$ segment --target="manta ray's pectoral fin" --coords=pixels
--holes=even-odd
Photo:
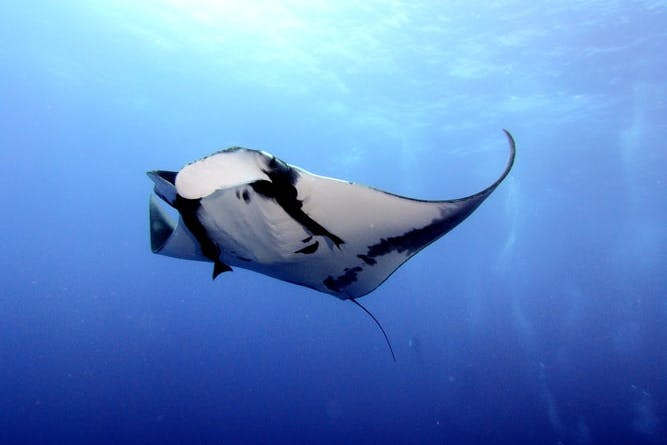
[[[383,282],[398,268],[418,252],[447,233],[471,215],[496,188],[509,173],[515,159],[515,143],[509,132],[505,132],[510,149],[508,160],[502,173],[492,184],[475,194],[457,199],[430,201],[413,199],[356,184],[319,177],[309,178],[300,183],[299,195],[304,197],[303,211],[326,227],[330,227],[346,241],[345,248],[328,257],[329,262],[321,270],[317,289],[343,299],[360,298],[372,291]]]
[[[231,272],[233,269],[228,265],[218,260],[214,262],[214,267],[212,275],[213,280],[214,280],[221,274],[225,272]]]

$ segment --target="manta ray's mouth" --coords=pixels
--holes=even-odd
[[[159,204],[155,195],[151,195],[149,205],[150,238],[151,244],[151,249],[153,253],[160,253],[173,233],[176,226],[169,216]]]

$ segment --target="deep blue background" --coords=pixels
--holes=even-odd
[[[661,1],[468,2],[127,1],[7,1],[0,3],[0,277],[0,443],[436,443],[667,444],[667,163],[667,3]],[[173,168],[232,144],[262,149],[316,173],[358,181],[397,193],[428,199],[456,198],[478,191],[500,174],[508,150],[500,128],[510,128],[518,142],[517,162],[511,175],[487,202],[459,228],[415,257],[362,302],[385,324],[399,361],[393,362],[378,330],[358,308],[334,298],[238,269],[212,282],[208,265],[151,255],[148,242],[147,201],[152,186],[144,171]]]

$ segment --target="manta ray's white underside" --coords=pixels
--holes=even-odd
[[[174,225],[153,197],[150,204],[152,248],[154,252],[180,258],[210,261],[215,264],[214,276],[235,266],[252,270],[286,281],[305,286],[346,299],[361,297],[375,289],[409,258],[456,226],[474,211],[493,191],[508,174],[514,161],[514,140],[506,131],[510,145],[510,157],[503,173],[493,184],[480,192],[465,198],[442,201],[425,201],[406,198],[354,183],[315,175],[286,163],[265,152],[239,148],[227,149],[190,164],[178,172],[157,171],[149,172],[156,194],[180,213],[180,220]]]

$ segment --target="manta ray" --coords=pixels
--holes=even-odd
[[[509,142],[509,158],[502,174],[490,185],[478,193],[463,198],[435,201],[413,199],[352,182],[317,175],[290,164],[267,152],[239,147],[225,149],[188,164],[179,171],[154,170],[147,173],[155,186],[149,205],[151,248],[153,253],[179,258],[213,263],[213,278],[236,267],[244,268],[354,302],[370,315],[388,339],[376,318],[355,300],[375,289],[411,257],[465,220],[497,187],[510,172],[515,158],[515,143],[510,133],[504,130]],[[160,205],[158,198],[177,211],[179,218],[175,223]]]

